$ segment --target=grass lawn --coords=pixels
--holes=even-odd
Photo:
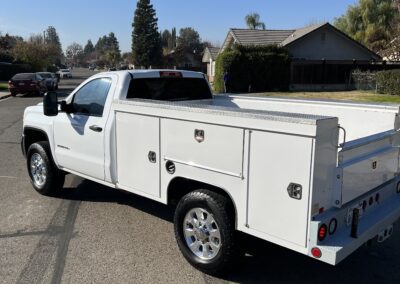
[[[339,92],[271,92],[259,94],[256,95],[267,96],[281,97],[296,98],[321,99],[337,100],[352,101],[363,102],[392,103],[396,103],[400,104],[400,96],[389,95],[377,94],[373,92],[363,91],[343,91]]]
[[[0,82],[0,91],[7,91],[8,89],[8,83],[6,82]]]

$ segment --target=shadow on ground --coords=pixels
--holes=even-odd
[[[390,240],[381,245],[373,244],[372,248],[362,247],[344,261],[335,267],[320,262],[300,254],[241,233],[240,247],[247,253],[230,273],[219,277],[219,279],[243,283],[253,282],[274,283],[366,283],[370,282],[375,283],[385,282],[390,283],[400,283],[400,269],[398,240]],[[65,188],[54,198],[91,202],[109,202],[127,205],[172,223],[173,219],[173,208],[136,195],[112,189],[83,179],[75,188]],[[212,282],[217,280],[210,276],[204,276]],[[400,230],[396,226],[396,234]]]

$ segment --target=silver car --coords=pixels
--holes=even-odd
[[[48,91],[53,91],[58,89],[58,80],[57,76],[53,73],[49,72],[40,72],[36,73],[38,74],[43,78],[45,79],[45,83]]]

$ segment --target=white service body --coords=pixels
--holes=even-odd
[[[167,204],[170,184],[177,178],[189,179],[220,188],[230,196],[236,211],[236,229],[246,233],[310,256],[312,248],[319,248],[322,253],[320,260],[335,265],[368,240],[373,238],[394,223],[400,216],[400,195],[396,192],[399,179],[399,107],[391,106],[238,96],[216,96],[209,100],[171,102],[125,98],[132,79],[161,76],[158,71],[98,73],[80,85],[65,101],[71,102],[76,92],[93,79],[108,78],[112,80],[102,117],[95,117],[61,113],[54,117],[44,117],[42,105],[27,108],[24,115],[24,128],[41,130],[48,136],[54,161],[60,169],[111,187],[125,190]],[[318,240],[318,232],[321,224],[330,225],[332,218],[337,220],[336,230],[323,240]],[[357,236],[351,237],[353,208],[361,208]],[[183,77],[204,78],[203,74],[182,71]],[[289,189],[293,185],[301,186],[301,193],[290,196]],[[172,175],[166,169],[167,161],[175,164],[175,171]],[[103,128],[102,132],[90,131],[91,124]],[[150,161],[150,154],[154,154],[156,160]],[[375,200],[369,206],[370,197]],[[377,193],[380,200],[375,201]],[[367,206],[362,208],[366,200]]]

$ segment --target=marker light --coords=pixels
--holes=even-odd
[[[327,234],[327,232],[328,230],[326,225],[324,224],[322,224],[319,229],[318,232],[318,239],[319,241],[323,241],[325,238]]]
[[[322,254],[321,250],[319,248],[315,247],[311,249],[311,251],[312,255],[316,258],[321,258]]]

